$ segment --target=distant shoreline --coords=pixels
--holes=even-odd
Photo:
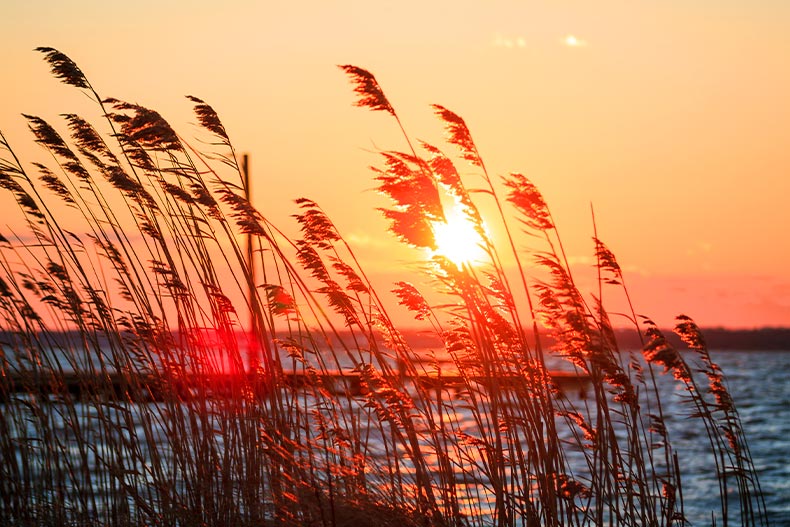
[[[709,349],[719,351],[790,351],[790,328],[778,327],[771,327],[751,329],[730,329],[718,327],[701,329],[705,338]],[[636,330],[630,329],[616,328],[614,332],[621,350],[641,349],[642,345]],[[437,345],[438,341],[435,336],[424,335],[417,331],[405,331],[404,334],[411,345],[417,347],[428,347]],[[670,328],[661,330],[669,341],[679,350],[688,348]],[[549,336],[543,336],[549,342],[553,342]]]
[[[719,328],[702,328],[709,350],[724,351],[790,351],[790,328],[780,327],[771,327],[751,329],[730,329],[718,327]],[[435,333],[416,329],[406,329],[401,332],[408,343],[414,348],[436,348],[441,346],[441,342]],[[635,329],[614,329],[621,350],[641,349],[641,345],[639,337]],[[62,344],[69,342],[76,332],[52,332],[48,334],[53,339],[53,343]],[[662,330],[669,341],[679,349],[686,349],[685,344],[669,329]],[[0,344],[5,344],[13,341],[13,333],[6,331],[0,331]],[[542,335],[545,344],[550,345],[554,341],[547,335]],[[531,341],[531,330],[527,334]]]
[[[790,351],[790,328],[729,329],[723,328],[701,328],[709,350],[724,351]],[[624,346],[628,344],[640,347],[638,336],[634,330],[615,330],[619,342]],[[663,332],[673,344],[680,349],[686,349],[685,344],[670,329]]]

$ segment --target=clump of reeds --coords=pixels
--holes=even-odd
[[[383,165],[374,174],[380,190],[394,201],[385,214],[395,235],[415,247],[435,248],[433,225],[444,220],[442,194],[457,200],[481,237],[487,260],[479,266],[457,265],[437,255],[425,267],[437,288],[454,299],[436,308],[410,282],[397,283],[397,298],[432,329],[456,372],[453,384],[402,336],[350,248],[321,207],[309,199],[297,199],[300,239],[288,239],[247,200],[238,157],[215,111],[202,100],[190,96],[211,151],[193,149],[156,111],[99,95],[76,64],[56,49],[40,48],[56,77],[93,97],[103,118],[95,123],[76,115],[65,115],[65,137],[43,118],[25,116],[36,141],[52,155],[50,164],[24,165],[0,134],[0,185],[14,201],[29,229],[0,237],[0,309],[3,333],[0,384],[0,519],[9,524],[470,525],[685,525],[682,470],[670,439],[656,377],[662,368],[681,382],[714,454],[713,479],[721,497],[716,522],[755,525],[767,523],[757,480],[734,403],[697,327],[682,317],[676,330],[698,356],[708,386],[651,321],[645,320],[644,350],[621,350],[602,301],[604,288],[625,287],[623,274],[612,253],[595,237],[599,289],[591,299],[577,289],[549,208],[534,185],[521,174],[510,174],[500,182],[491,177],[462,118],[442,106],[434,107],[460,157],[481,176],[484,188],[467,188],[451,156],[431,144],[414,145],[404,130],[407,152],[382,151]],[[353,82],[360,106],[387,113],[404,129],[394,108],[369,71],[343,65]],[[548,367],[558,361],[590,379],[590,397],[581,399],[559,390]],[[518,250],[522,233],[543,240],[544,249],[532,253]],[[484,222],[502,223],[507,241],[491,240]],[[492,200],[497,216],[484,219],[474,196]],[[359,390],[338,389],[336,371],[359,384]],[[537,261],[546,272],[529,277],[525,262]],[[249,237],[255,259],[241,246],[241,236]],[[66,388],[69,375],[77,377],[77,394]],[[518,264],[514,275],[505,268],[506,255]]]

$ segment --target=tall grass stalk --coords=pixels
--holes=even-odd
[[[360,106],[389,115],[404,136],[407,152],[385,151],[374,176],[380,191],[394,202],[384,213],[396,238],[434,253],[423,263],[429,282],[449,300],[434,306],[411,282],[397,282],[394,294],[437,339],[433,357],[410,346],[348,244],[316,201],[296,200],[299,237],[288,237],[247,201],[236,152],[216,112],[202,100],[189,96],[205,135],[201,151],[186,141],[155,111],[99,94],[76,64],[56,49],[39,48],[57,78],[92,97],[103,120],[95,123],[69,113],[57,127],[36,116],[25,115],[34,138],[50,156],[49,163],[24,164],[0,133],[0,185],[25,221],[26,232],[3,232],[0,241],[0,304],[2,339],[0,386],[0,518],[4,524],[227,525],[535,525],[686,525],[680,457],[671,444],[659,388],[662,373],[671,373],[686,393],[695,423],[704,430],[712,451],[711,490],[720,492],[720,508],[711,513],[717,524],[764,525],[768,522],[736,407],[696,325],[680,316],[676,331],[695,353],[701,372],[672,346],[651,320],[627,315],[644,341],[644,350],[621,350],[603,300],[610,290],[625,289],[622,269],[595,231],[598,289],[588,297],[577,288],[554,219],[538,190],[524,175],[513,173],[497,181],[489,173],[462,117],[435,105],[455,154],[412,140],[372,73],[346,65]],[[434,225],[446,219],[443,201],[456,200],[481,238],[487,261],[477,265],[453,263],[435,252]],[[548,367],[560,365],[590,379],[588,398],[562,392]],[[485,186],[469,188],[455,165],[469,162]],[[360,384],[359,390],[337,389],[335,371]],[[489,237],[488,221],[502,224],[505,242]],[[251,260],[239,240],[251,235],[255,257]],[[484,219],[479,201],[494,204],[495,216]],[[76,373],[80,394],[70,392],[65,380]],[[522,235],[543,247],[523,251]],[[527,261],[543,269],[533,275]],[[515,274],[504,264],[516,261]]]

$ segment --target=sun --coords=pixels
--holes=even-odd
[[[438,221],[432,223],[436,247],[434,253],[445,257],[461,268],[464,264],[471,265],[482,262],[486,256],[483,247],[483,241],[474,224],[464,212],[458,204],[445,212],[446,221]]]

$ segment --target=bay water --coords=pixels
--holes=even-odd
[[[712,359],[721,367],[741,418],[753,461],[760,478],[760,483],[771,526],[790,526],[790,376],[790,349],[786,351],[741,351],[711,350]],[[707,437],[701,423],[689,421],[691,409],[684,404],[683,391],[676,388],[677,384],[666,378],[660,382],[671,443],[682,459],[683,491],[686,515],[693,525],[710,525],[710,511],[719,509],[718,487],[712,459],[708,453]]]

